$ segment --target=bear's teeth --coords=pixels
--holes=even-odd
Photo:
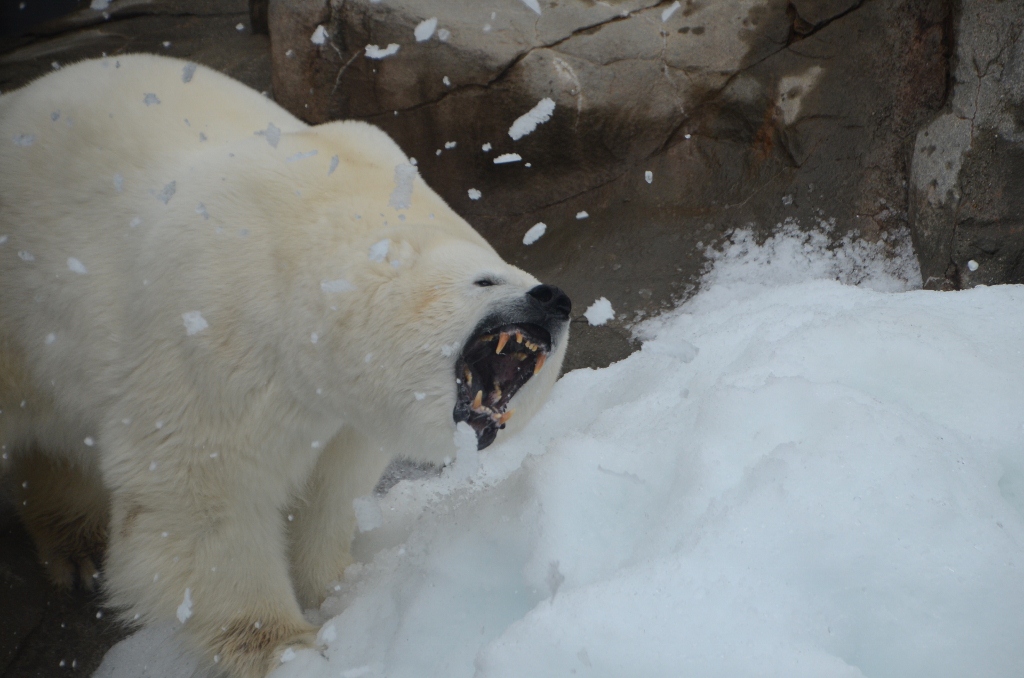
[[[468,369],[470,368],[465,368],[464,374],[465,376],[467,385],[471,386],[472,385],[473,377],[472,372]]]
[[[497,420],[499,424],[503,425],[511,418],[515,411],[514,409],[511,409],[506,412],[500,415],[501,416]]]
[[[497,403],[500,399],[502,395],[502,389],[500,388],[500,384],[496,379],[494,382],[494,390],[491,396],[493,402]]]
[[[523,343],[523,335],[521,331],[516,331],[515,334],[517,342],[518,343]]]
[[[534,375],[540,372],[543,367],[546,360],[546,354],[540,353],[537,358],[537,360],[534,369]]]
[[[508,333],[502,332],[499,338],[496,349],[496,353],[500,354],[502,350],[507,343],[510,337]]]
[[[539,349],[539,345],[538,345],[527,340],[526,345],[530,350],[535,352]]]
[[[481,390],[477,392],[477,393],[473,401],[472,406],[473,409],[478,409],[482,407],[483,391]]]

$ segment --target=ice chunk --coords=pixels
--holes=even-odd
[[[286,158],[286,162],[296,162],[300,160],[305,159],[316,156],[318,151],[315,149],[309,151],[297,153]]]
[[[444,148],[448,150],[456,148],[458,142],[454,141],[449,141],[444,143]]]
[[[379,527],[383,524],[383,515],[377,499],[373,495],[369,495],[353,500],[353,508],[355,512],[358,530],[362,533],[371,531]]]
[[[451,81],[448,76],[443,76],[442,80],[443,84],[447,87],[451,87]]]
[[[0,236],[0,246],[4,245],[8,240],[9,236],[5,235],[1,235],[3,236]]]
[[[646,182],[650,185],[653,181],[653,172],[649,170],[645,172],[644,177]]]
[[[395,166],[394,173],[394,178],[395,186],[389,198],[389,206],[397,210],[408,209],[411,205],[411,201],[414,185],[414,181],[418,173],[417,168],[409,164],[400,164]]]
[[[139,226],[142,222],[141,218],[137,217],[133,217],[128,225],[132,228]]]
[[[245,27],[243,23],[237,23],[235,27],[237,31],[241,32],[245,30]]]
[[[532,109],[515,120],[509,130],[509,135],[513,140],[517,140],[533,132],[539,124],[546,122],[550,119],[555,107],[554,101],[550,98],[545,97],[538,102]]]
[[[447,42],[451,36],[451,34],[449,30],[442,28],[437,30],[438,39],[442,42]]]
[[[283,652],[280,659],[281,663],[286,663],[290,662],[295,659],[296,655],[295,651],[291,647],[287,647]]]
[[[104,11],[108,9],[111,2],[111,0],[91,0],[90,9],[97,11]]]
[[[146,106],[157,105],[162,103],[155,93],[145,93],[143,102]]]
[[[56,334],[51,332],[46,335],[44,342],[47,345],[52,345],[56,340]]]
[[[318,25],[310,38],[312,43],[319,46],[324,45],[329,35],[323,25]]]
[[[337,168],[339,164],[339,156],[333,155],[330,161],[329,169],[327,175],[330,176]]]
[[[183,321],[188,337],[203,331],[209,327],[208,323],[202,315],[200,311],[190,311],[182,314]]]
[[[83,441],[85,445],[89,447],[93,447],[95,444],[95,440],[90,436],[86,436]]]
[[[977,261],[973,260],[969,260],[967,264],[968,268],[971,272],[977,271],[979,267],[979,265]]]
[[[78,259],[74,257],[69,257],[67,260],[67,267],[73,272],[83,275],[88,273],[87,269],[82,262]]]
[[[589,218],[589,213],[586,211],[579,211],[576,215],[576,220],[581,220]]]
[[[22,250],[17,253],[20,259],[27,262],[31,262],[35,260],[34,255],[30,252],[26,250]]]
[[[207,220],[209,219],[209,214],[203,202],[199,202],[195,208],[195,212],[200,215]]]
[[[480,456],[478,450],[478,444],[476,432],[467,422],[463,421],[457,424],[453,437],[453,441],[456,449],[456,460],[450,471],[452,477],[460,479],[468,478],[476,474],[480,466]]]
[[[380,48],[379,46],[370,44],[366,45],[365,50],[365,55],[367,58],[379,60],[395,54],[399,51],[400,47],[398,44],[390,43],[384,48]]]
[[[510,163],[519,162],[523,159],[519,154],[515,153],[507,153],[500,155],[493,160],[494,164],[505,164]]]
[[[541,14],[541,9],[538,0],[521,0],[521,2],[534,12],[539,15]]]
[[[18,146],[25,147],[31,146],[35,142],[36,138],[33,134],[18,134],[12,138],[13,143]]]
[[[600,326],[605,324],[615,316],[611,303],[607,298],[601,297],[590,306],[584,314],[589,324],[593,326]]]
[[[531,227],[525,234],[523,240],[523,245],[531,245],[541,238],[546,233],[546,224],[542,222],[539,222]]]
[[[189,62],[184,65],[182,69],[182,79],[183,83],[190,83],[195,73],[197,68],[197,63]]]
[[[335,279],[337,280],[326,281],[328,280],[321,281],[320,285],[322,292],[330,294],[353,291],[357,288],[348,281],[344,279]]]
[[[183,602],[178,606],[176,615],[179,622],[183,624],[192,616],[192,605],[191,588],[186,588],[184,595]]]
[[[414,396],[417,401],[420,401],[426,398],[426,393],[422,392],[414,392]]]
[[[319,339],[319,335],[317,332],[313,332],[310,336],[310,340],[312,344],[317,344]]]
[[[369,249],[368,257],[370,261],[377,262],[383,262],[387,257],[390,245],[390,240],[384,239],[373,244]]]
[[[155,194],[156,198],[166,205],[176,192],[176,181],[173,180],[165,185],[161,192]]]
[[[482,151],[486,153],[491,151],[492,149],[492,145],[489,141],[488,143],[484,143],[481,148],[482,148]]]
[[[661,16],[661,20],[663,23],[668,21],[668,20],[681,6],[680,2],[677,0],[669,6],[669,7],[662,11]]]
[[[467,192],[468,196],[470,200],[478,200],[482,197],[482,193],[478,189],[470,188]]]
[[[438,21],[436,17],[423,20],[419,23],[414,30],[414,35],[417,42],[423,42],[430,39],[430,37],[434,34]]]

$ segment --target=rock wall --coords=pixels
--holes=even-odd
[[[703,250],[733,227],[751,225],[765,233],[788,218],[808,227],[822,224],[838,237],[851,232],[868,239],[895,242],[915,227],[908,200],[909,161],[916,134],[945,110],[955,38],[957,10],[948,0],[749,0],[664,2],[637,0],[604,3],[586,0],[270,0],[269,13],[275,98],[307,121],[357,117],[382,126],[418,161],[422,175],[508,259],[567,289],[579,305],[606,295],[618,313],[609,328],[579,327],[583,351],[592,343],[613,358],[629,349],[628,323],[674,303],[692,289],[704,264]],[[547,97],[556,105],[550,119],[516,140],[508,134],[514,121]],[[538,221],[547,224],[547,233],[532,246],[523,245],[523,234]],[[496,165],[496,157],[514,152],[522,159]],[[585,365],[589,355],[578,355],[569,362]],[[321,25],[323,42],[310,39]]]
[[[912,156],[910,203],[914,240],[926,288],[957,289],[981,284],[1024,283],[1024,2],[1001,2],[964,2],[956,21],[957,48],[950,75],[952,90],[949,107],[917,133]]]

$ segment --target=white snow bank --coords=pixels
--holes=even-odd
[[[859,245],[828,251],[822,238],[790,230],[760,246],[741,232],[716,259],[701,292],[677,311],[640,327],[643,350],[605,369],[572,371],[557,384],[548,404],[522,435],[481,452],[469,477],[456,464],[439,477],[402,481],[379,499],[383,525],[356,538],[357,563],[319,613],[326,658],[305,650],[275,672],[274,678],[352,675],[402,677],[642,676],[937,677],[1017,675],[1024,659],[1024,395],[1024,286],[1006,286],[951,293],[912,291],[913,260],[881,261],[874,247]],[[112,650],[99,674],[104,678],[173,674],[173,664],[155,671],[168,642],[137,643],[135,636]],[[120,648],[135,641],[138,649],[115,670],[108,665]]]

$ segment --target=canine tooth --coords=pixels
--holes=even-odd
[[[500,415],[499,420],[498,418],[498,423],[503,425],[511,418],[515,411],[513,408]]]
[[[517,342],[518,343],[523,343],[523,335],[521,331],[516,331],[515,334]]]
[[[510,338],[508,333],[502,332],[499,338],[496,349],[496,353],[500,353]]]
[[[479,409],[482,405],[483,395],[483,391],[481,390],[477,392],[477,393],[473,401],[472,406],[473,409]]]
[[[542,353],[538,355],[537,360],[535,364],[534,371],[534,375],[540,372],[544,365],[546,360],[546,354]]]
[[[464,373],[466,380],[467,385],[471,386],[472,384],[473,376],[471,371],[467,368],[466,368]]]

